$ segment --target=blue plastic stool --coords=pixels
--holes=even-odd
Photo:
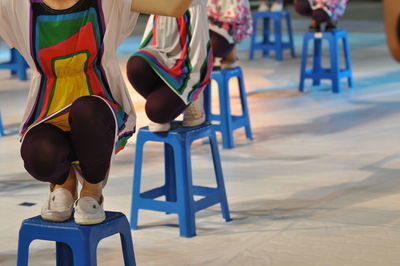
[[[291,18],[291,14],[285,10],[280,12],[257,12],[253,13],[253,33],[251,37],[251,42],[249,59],[252,60],[254,59],[254,54],[255,50],[262,50],[264,57],[268,56],[271,50],[275,51],[275,56],[276,60],[281,61],[283,60],[283,51],[286,49],[290,49],[291,55],[294,59],[295,52],[292,27]],[[257,43],[257,25],[259,19],[263,19],[263,38],[261,42]],[[282,18],[285,18],[287,23],[288,35],[289,40],[286,42],[283,41],[282,32]],[[273,20],[274,26],[274,40],[271,40],[270,33],[270,21]]]
[[[343,78],[347,78],[349,87],[353,88],[354,86],[352,73],[352,69],[349,45],[347,35],[347,31],[343,30],[337,30],[339,31],[313,33],[309,32],[305,33],[304,37],[301,67],[299,91],[303,92],[305,79],[312,79],[314,87],[320,85],[320,81],[323,79],[328,79],[332,81],[332,90],[335,94],[340,92],[340,80]],[[323,52],[322,51],[322,40],[327,40],[329,44],[330,63],[331,63],[330,68],[323,68],[322,63]],[[307,69],[308,49],[309,41],[313,41],[314,44],[313,65],[311,69]],[[339,52],[339,45],[341,40],[343,43],[345,68],[341,70]]]
[[[0,112],[0,136],[5,136],[3,125],[1,111]]]
[[[21,226],[19,236],[17,266],[24,266],[28,265],[29,248],[30,243],[35,240],[47,240],[56,242],[56,256],[57,266],[97,266],[96,252],[98,243],[105,238],[118,233],[120,234],[125,264],[131,266],[136,265],[133,248],[131,233],[129,224],[124,214],[117,212],[106,212],[106,220],[101,224],[89,226],[81,226],[76,224],[72,219],[63,223],[56,223],[45,221],[39,216],[24,220]]]
[[[28,65],[25,60],[22,56],[17,50],[13,48],[14,49],[10,49],[11,55],[10,60],[9,62],[1,63],[0,65],[0,69],[6,69],[11,70],[11,75],[13,76],[18,75],[19,80],[26,81],[27,79],[27,75],[26,70],[28,67]]]
[[[222,133],[223,148],[230,149],[235,147],[233,134],[234,130],[245,127],[246,137],[251,140],[253,139],[249,115],[246,92],[245,90],[243,74],[241,68],[237,68],[224,70],[215,70],[212,72],[211,79],[216,81],[218,85],[220,113],[217,115],[212,113],[211,102],[212,97],[211,82],[204,92],[204,98],[206,118],[207,122],[217,122],[216,126],[216,130]],[[231,78],[237,78],[239,86],[242,111],[242,115],[238,116],[232,115],[229,92],[229,82]]]
[[[201,126],[188,128],[184,127],[180,127],[172,129],[168,132],[156,133],[149,131],[148,127],[141,128],[138,133],[137,137],[134,170],[134,176],[132,202],[131,209],[131,229],[137,229],[138,211],[142,209],[178,214],[179,218],[180,236],[185,237],[192,237],[196,235],[195,220],[195,214],[199,211],[219,203],[221,207],[223,218],[227,221],[231,221],[230,217],[223,176],[215,130],[214,126],[210,124],[206,124]],[[141,193],[141,175],[144,144],[148,141],[160,142],[164,143],[165,177],[165,185]],[[206,187],[202,186],[194,186],[192,182],[192,174],[190,148],[193,141],[201,138],[209,138],[210,142],[217,184],[217,188]],[[165,195],[166,201],[154,200],[157,198]],[[203,196],[200,200],[194,201],[194,195]]]

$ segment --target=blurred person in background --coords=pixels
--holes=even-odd
[[[283,0],[262,0],[258,8],[258,11],[263,12],[267,11],[274,12],[279,12],[283,10],[283,6],[284,6]]]
[[[309,31],[314,32],[321,32],[321,24],[326,23],[325,31],[333,31],[337,28],[337,24],[340,17],[344,14],[348,1],[349,0],[295,0],[295,8],[297,12],[301,15],[311,17],[311,23],[309,27]]]
[[[211,44],[214,57],[218,58],[220,62],[215,62],[220,65],[221,69],[226,69],[238,67],[239,63],[237,55],[236,45],[251,35],[253,30],[251,13],[249,1],[247,0],[208,0],[208,15],[210,31]]]

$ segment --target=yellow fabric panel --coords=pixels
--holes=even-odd
[[[83,52],[70,57],[56,60],[53,64],[55,75],[56,73],[57,80],[53,90],[53,94],[48,112],[48,114],[52,114],[71,104],[80,97],[90,95],[88,83],[88,79],[85,73],[85,67],[88,58],[88,54]],[[65,131],[70,131],[70,127],[68,121],[68,113],[53,118],[46,122],[54,125]]]
[[[64,115],[57,116],[47,121],[46,122],[46,123],[51,124],[58,127],[59,128],[64,131],[70,131],[70,125],[68,121],[69,112],[67,113],[62,114]]]

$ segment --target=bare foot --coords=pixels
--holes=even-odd
[[[93,198],[99,202],[100,203],[102,195],[102,190],[103,186],[102,182],[101,182],[97,184],[92,184],[88,182],[86,180],[84,181],[82,189],[80,193],[80,198],[85,197],[89,197]]]

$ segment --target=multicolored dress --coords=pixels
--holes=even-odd
[[[349,0],[308,0],[313,10],[318,9],[322,9],[330,16],[332,20],[336,21],[337,20],[344,14],[348,1]]]
[[[209,24],[210,30],[215,32],[222,36],[230,43],[238,43],[245,39],[252,34],[253,29],[253,25],[249,1],[247,0],[208,0],[207,8],[208,12]]]
[[[161,16],[150,16],[145,32],[140,49],[133,55],[144,59],[160,77],[187,105],[195,100],[209,82],[213,63],[209,37],[206,7],[206,0],[194,0],[183,16],[176,18]]]
[[[117,126],[115,151],[117,152],[123,148],[127,140],[133,133],[135,129],[136,115],[128,92],[121,74],[115,50],[134,27],[138,14],[131,11],[131,0],[80,0],[71,8],[64,10],[54,10],[44,4],[42,0],[0,0],[0,35],[10,46],[18,49],[26,59],[33,72],[30,91],[21,129],[22,137],[32,128],[41,123],[50,123],[65,131],[69,131],[68,115],[71,104],[80,97],[89,95],[99,97],[106,102],[114,114]]]

